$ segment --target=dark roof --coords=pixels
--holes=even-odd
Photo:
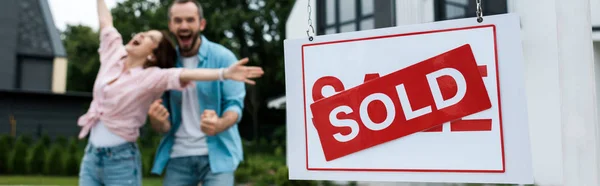
[[[19,54],[26,55],[30,55],[44,57],[52,57],[56,56],[65,57],[66,53],[61,41],[59,32],[54,24],[53,18],[47,0],[19,0],[17,1],[20,11],[18,11],[19,16],[18,31],[18,43],[17,50]]]
[[[55,26],[53,17],[48,2],[48,0],[40,0],[40,3],[42,8],[41,9],[44,15],[45,21],[54,51],[54,55],[58,57],[66,57],[66,51],[63,46],[59,31],[57,27]]]

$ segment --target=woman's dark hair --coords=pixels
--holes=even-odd
[[[174,67],[176,62],[177,56],[176,50],[174,46],[170,32],[166,31],[162,30],[164,31],[160,31],[162,34],[162,38],[157,48],[153,50],[153,53],[155,57],[155,61],[146,63],[146,67],[155,66],[156,66],[160,68],[170,68]]]

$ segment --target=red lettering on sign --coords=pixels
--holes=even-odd
[[[439,126],[446,122],[451,121],[491,108],[491,103],[472,52],[471,47],[467,44],[447,52],[379,78],[368,77],[364,80],[371,79],[363,84],[348,90],[343,90],[343,85],[337,78],[328,76],[318,79],[312,89],[314,103],[310,105],[313,116],[312,120],[318,133],[327,162],[398,138]],[[332,86],[337,94],[324,99],[320,92],[324,86]]]
[[[492,127],[492,120],[490,119],[470,119],[468,120],[460,120],[452,121],[451,124],[451,131],[455,132],[476,131],[491,131]]]
[[[492,120],[490,119],[463,119],[459,120],[453,121],[450,124],[451,132],[466,132],[487,131],[491,131],[492,125]],[[487,65],[479,65],[478,68],[480,73],[482,77],[487,77]],[[438,126],[425,131],[423,132],[443,132],[443,126]],[[453,92],[450,90],[442,90],[442,95],[446,92]]]

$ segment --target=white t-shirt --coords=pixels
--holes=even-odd
[[[101,120],[98,120],[98,122],[91,130],[89,139],[93,146],[98,147],[110,147],[117,146],[122,144],[127,143],[127,141],[121,137],[108,130]]]
[[[176,157],[193,156],[205,155],[208,154],[208,150],[206,142],[206,135],[200,130],[200,117],[203,111],[200,110],[199,106],[198,93],[196,87],[187,87],[182,93],[182,106],[181,110],[182,118],[181,124],[175,134],[175,140],[170,157],[172,158]],[[182,60],[184,68],[197,68],[199,58],[196,55],[191,57],[183,58]]]

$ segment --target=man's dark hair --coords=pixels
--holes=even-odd
[[[183,4],[191,2],[195,4],[197,6],[198,10],[199,19],[203,19],[203,9],[200,3],[195,0],[174,0],[172,4],[169,6],[168,13],[168,18],[170,21],[171,13],[171,9],[174,4]]]

